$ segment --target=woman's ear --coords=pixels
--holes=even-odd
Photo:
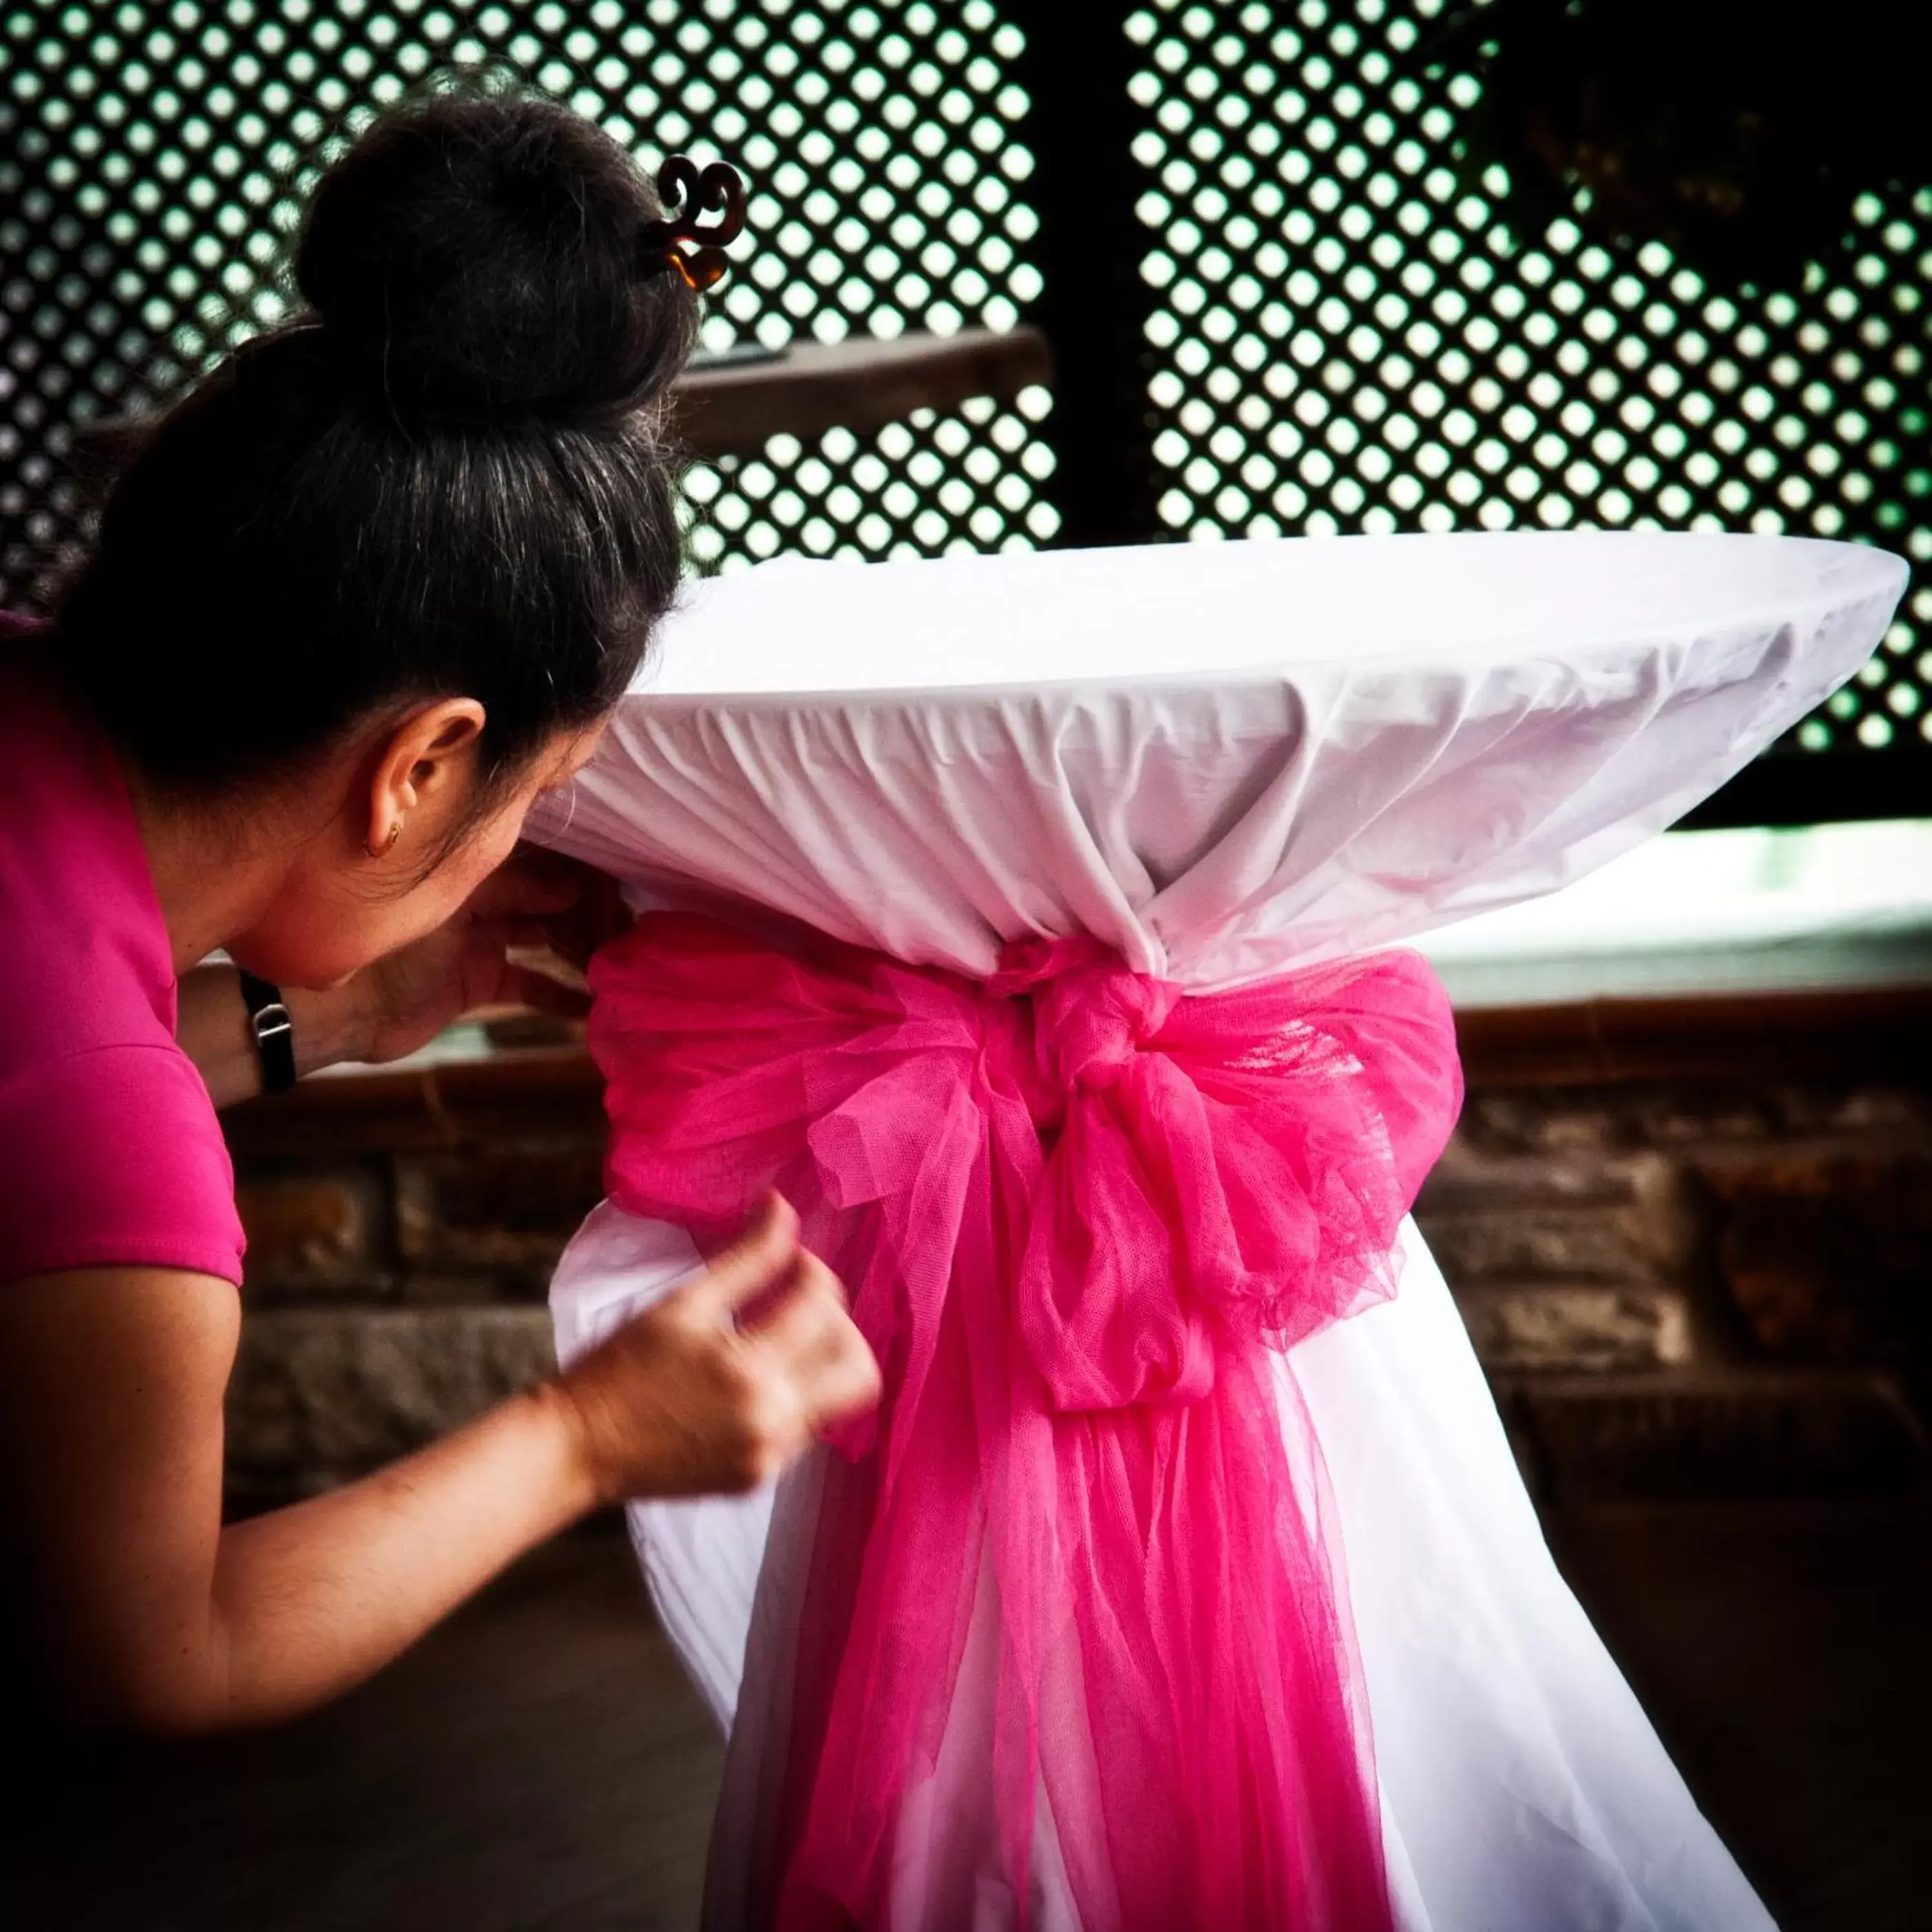
[[[373,857],[383,857],[406,841],[412,820],[422,826],[424,814],[437,826],[445,824],[472,780],[474,752],[486,721],[485,709],[473,698],[442,699],[407,713],[379,746],[370,781],[364,849]]]

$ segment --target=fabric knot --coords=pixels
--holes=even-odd
[[[988,993],[1024,1003],[1030,1016],[1029,1049],[1022,1055],[1018,1079],[1036,1126],[1049,1135],[1063,1124],[1067,1100],[1078,1092],[1100,1093],[1116,1083],[1163,1024],[1182,994],[1180,986],[1130,970],[1114,953],[1090,934],[1011,942],[1001,950],[999,969],[985,982]]]

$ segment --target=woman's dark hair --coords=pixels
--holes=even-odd
[[[663,398],[695,339],[698,300],[679,275],[640,259],[639,230],[664,212],[627,154],[593,126],[548,101],[468,92],[418,99],[375,124],[320,180],[292,264],[308,311],[234,353],[139,436],[101,506],[95,539],[56,608],[59,671],[149,783],[188,794],[220,790],[287,770],[387,703],[470,695],[486,706],[485,768],[495,781],[512,776],[555,732],[596,720],[626,688],[677,586],[681,553]]]

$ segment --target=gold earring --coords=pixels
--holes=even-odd
[[[386,856],[394,848],[403,832],[402,822],[399,820],[392,823],[386,840],[380,849],[364,841],[364,851],[372,860]]]

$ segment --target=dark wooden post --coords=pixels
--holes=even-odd
[[[1026,38],[1016,74],[1030,101],[1020,131],[1035,164],[1028,192],[1041,226],[1034,249],[1044,286],[1028,317],[1048,338],[1054,367],[1053,415],[1048,427],[1058,463],[1052,495],[1062,519],[1059,542],[1072,547],[1147,542],[1162,534],[1156,516],[1145,326],[1152,303],[1138,268],[1147,240],[1134,210],[1146,177],[1131,152],[1136,118],[1126,88],[1133,69],[1132,50],[1124,30],[1125,6],[1106,0],[1019,0],[1010,12]]]

